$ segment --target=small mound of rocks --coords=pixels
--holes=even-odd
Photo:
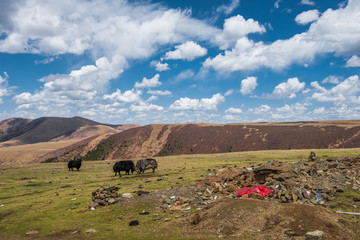
[[[92,199],[93,203],[89,205],[90,209],[92,207],[96,208],[95,207],[99,205],[101,206],[110,205],[120,201],[121,199],[121,195],[117,192],[119,189],[119,188],[113,185],[108,186],[110,187],[105,187],[101,186],[100,188],[93,192],[92,193]]]

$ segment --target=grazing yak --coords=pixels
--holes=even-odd
[[[140,173],[144,173],[145,170],[149,169],[153,169],[153,174],[158,166],[157,161],[155,159],[151,158],[146,158],[148,159],[141,159],[137,161],[136,166],[136,170],[140,175]]]
[[[73,168],[76,168],[78,172],[80,168],[82,163],[82,159],[75,159],[75,158],[74,156],[74,160],[70,160],[68,163],[68,167],[70,172],[70,168],[73,172]]]
[[[113,167],[113,171],[115,172],[115,177],[117,172],[118,174],[119,172],[119,177],[121,177],[121,175],[120,171],[125,171],[128,176],[131,169],[132,174],[135,170],[134,162],[131,160],[122,160],[124,161],[119,161],[115,163]]]

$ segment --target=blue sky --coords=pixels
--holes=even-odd
[[[245,122],[360,119],[360,1],[310,0],[223,0],[120,1],[116,0],[92,1],[86,0],[37,1],[33,0],[21,1],[1,0],[0,5],[0,121],[12,117],[34,118],[45,116],[71,117],[79,116],[105,123],[135,123],[139,124],[201,122],[222,123]]]

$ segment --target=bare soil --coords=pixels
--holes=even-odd
[[[231,237],[236,238],[242,236],[246,236],[250,239],[304,239],[305,234],[310,231],[320,230],[324,232],[323,239],[357,239],[356,231],[353,230],[359,226],[354,223],[349,223],[345,226],[338,220],[343,218],[341,215],[331,212],[324,208],[297,204],[284,204],[252,199],[225,199],[216,203],[209,209],[201,213],[201,221],[196,225],[188,224],[187,231],[188,234],[207,234],[209,233],[227,238]]]

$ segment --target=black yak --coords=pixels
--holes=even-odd
[[[74,160],[70,160],[68,163],[68,167],[70,172],[70,168],[73,172],[73,168],[76,168],[78,172],[80,168],[82,163],[82,159],[75,159],[75,158],[74,156]]]
[[[128,176],[131,169],[132,174],[135,170],[134,162],[131,160],[122,160],[124,161],[119,161],[115,163],[113,167],[113,171],[115,172],[115,177],[117,172],[118,173],[121,178],[121,174],[120,171],[125,171]]]

